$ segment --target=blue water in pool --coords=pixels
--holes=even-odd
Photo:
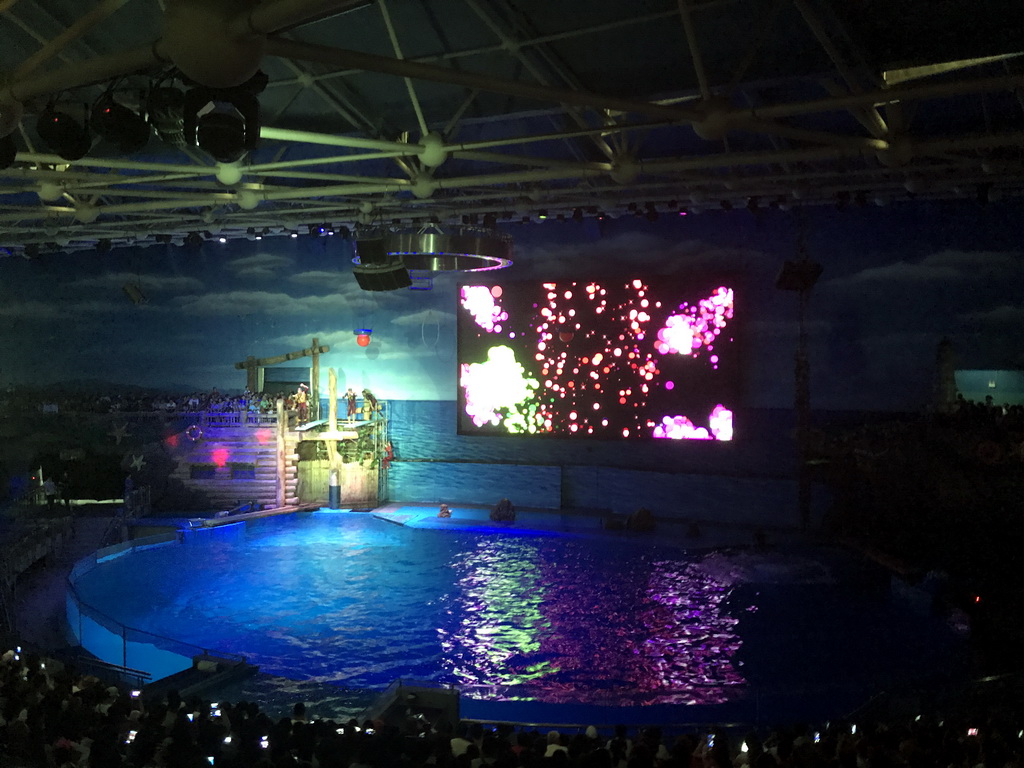
[[[398,677],[460,685],[471,698],[625,705],[726,702],[754,687],[844,686],[852,680],[875,686],[957,663],[959,645],[947,626],[891,598],[887,586],[838,553],[687,553],[677,547],[592,535],[525,535],[410,529],[360,513],[311,514],[272,518],[186,534],[185,543],[137,551],[100,564],[75,582],[80,599],[125,625],[207,648],[243,654],[270,674],[355,688],[383,688]]]

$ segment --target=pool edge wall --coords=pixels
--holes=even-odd
[[[82,600],[76,588],[78,581],[85,575],[103,563],[137,551],[166,546],[180,546],[183,542],[182,532],[176,531],[131,540],[99,550],[78,560],[68,576],[65,597],[65,616],[68,634],[76,644],[95,657],[107,663],[149,673],[154,681],[191,667],[193,657],[205,649],[123,625]]]

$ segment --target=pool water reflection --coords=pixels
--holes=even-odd
[[[599,536],[526,535],[408,529],[364,514],[311,514],[267,519],[186,534],[183,544],[141,550],[100,564],[75,582],[81,600],[126,625],[208,648],[243,654],[270,674],[355,688],[383,688],[398,677],[460,685],[474,698],[625,705],[723,702],[741,693],[751,671],[764,683],[779,659],[758,659],[759,637],[744,637],[744,618],[756,609],[761,594],[704,565],[707,558],[667,546],[638,545]]]

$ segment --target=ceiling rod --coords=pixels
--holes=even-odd
[[[311,61],[334,66],[352,67],[368,71],[474,88],[493,93],[499,93],[544,101],[654,115],[679,121],[696,121],[701,117],[695,110],[663,106],[646,102],[587,92],[508,80],[406,60],[402,60],[356,51],[325,46],[273,37],[268,37],[265,50],[267,54],[295,60]]]

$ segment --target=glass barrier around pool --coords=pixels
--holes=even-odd
[[[102,549],[81,559],[74,565],[67,581],[66,614],[69,630],[79,645],[103,662],[148,673],[152,680],[158,680],[191,667],[195,656],[208,655],[224,659],[243,660],[241,655],[201,647],[125,625],[82,600],[76,588],[77,580],[104,561],[136,550],[175,544],[180,540],[177,532],[144,537]]]

